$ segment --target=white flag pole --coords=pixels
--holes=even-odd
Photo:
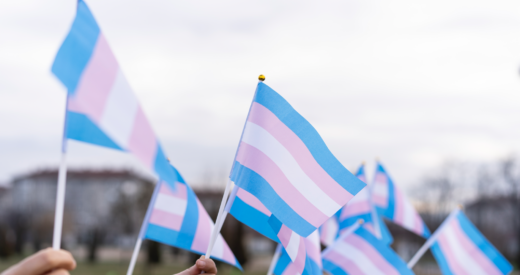
[[[274,254],[270,265],[268,270],[267,275],[273,275],[274,270],[277,263],[281,255],[282,246],[279,242],[276,248],[275,253],[276,254]]]
[[[53,237],[53,249],[59,250],[61,246],[61,242],[63,222],[64,204],[65,199],[67,167],[66,162],[66,151],[63,151],[62,153],[60,166],[59,171],[58,179],[56,203],[55,212],[54,228]],[[66,139],[62,142],[66,143]]]
[[[408,268],[412,269],[418,261],[424,254],[433,244],[437,239],[440,232],[443,227],[444,226],[459,213],[460,209],[461,208],[456,208],[458,209],[453,210],[450,214],[434,233],[423,245],[407,264]]]
[[[143,220],[142,226],[141,226],[137,241],[133,251],[130,263],[127,271],[127,275],[132,275],[132,272],[133,273],[138,256],[142,243],[143,238],[144,240],[144,235],[148,226],[148,221],[152,212],[155,201],[160,190],[161,182],[160,180],[156,185],[149,204],[147,211]]]
[[[227,214],[224,210],[226,203],[227,198],[231,188],[231,175],[230,175],[219,209],[219,213],[215,222],[215,226],[213,230],[210,238],[210,242],[208,246],[208,249],[205,255],[205,259],[209,259],[215,242],[223,224]],[[233,160],[233,163],[230,174],[232,172],[235,162],[236,157],[244,132],[246,124],[248,120],[251,109],[253,103],[252,101],[249,109],[243,129],[239,142],[235,156]],[[260,74],[259,78],[259,83],[265,81],[265,76],[261,75]],[[253,97],[253,102],[256,94],[257,88]]]
[[[57,186],[57,190],[55,212],[54,228],[53,237],[53,249],[58,250],[61,248],[61,243],[63,223],[64,209],[65,197],[66,185],[67,165],[66,161],[67,153],[67,139],[66,135],[67,125],[67,116],[69,96],[67,92],[63,132],[62,141],[62,150]]]
[[[223,225],[225,219],[227,215],[227,211],[224,215],[224,211],[226,204],[228,195],[229,195],[232,184],[232,182],[229,178],[224,192],[224,193],[220,206],[217,218],[215,222],[215,225],[213,229],[209,244],[205,256],[206,259],[209,259],[213,248],[217,237]]]

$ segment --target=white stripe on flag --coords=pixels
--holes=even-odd
[[[474,275],[486,275],[486,272],[479,265],[471,255],[468,255],[467,251],[463,248],[463,244],[459,242],[455,232],[454,231],[453,226],[457,226],[457,221],[452,221],[452,224],[444,228],[442,233],[446,238],[448,242],[449,248],[445,248],[451,250],[453,255],[455,259],[452,260],[457,261],[460,266],[469,274]]]
[[[251,122],[247,121],[242,141],[256,148],[261,151],[271,159],[281,170],[295,188],[310,202],[323,213],[329,217],[335,214],[341,206],[338,204],[322,190],[308,177],[288,150],[267,131],[261,127]]]
[[[124,149],[126,149],[133,129],[135,117],[139,107],[138,102],[121,70],[119,70],[114,83],[107,99],[100,122],[101,127],[118,145]]]
[[[364,274],[371,275],[385,275],[386,273],[378,269],[377,267],[364,252],[349,244],[343,241],[339,241],[334,249],[334,251],[338,253],[347,259],[348,259],[358,267]]]
[[[164,211],[173,214],[181,216],[184,216],[185,214],[186,209],[187,205],[187,201],[185,199],[181,199],[179,198],[166,195],[159,193],[156,200],[154,207],[156,209]]]
[[[292,261],[295,261],[296,257],[297,257],[300,244],[300,240],[301,240],[300,236],[296,233],[295,232],[291,232],[291,236],[288,244],[286,248],[285,246],[286,251],[290,257]]]
[[[411,204],[404,196],[404,194],[401,194],[401,196],[404,214],[403,212],[404,226],[404,227],[410,229],[415,229],[415,210]],[[401,190],[397,191],[400,192],[400,191]]]
[[[375,195],[386,198],[388,197],[388,185],[387,183],[379,182],[376,181],[373,186],[372,189],[372,194]]]

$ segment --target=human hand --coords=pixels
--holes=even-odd
[[[215,264],[213,260],[209,259],[205,259],[205,257],[201,255],[201,258],[196,261],[195,265],[179,273],[175,274],[176,275],[200,275],[203,271],[205,275],[216,275],[217,273],[217,269]]]
[[[40,251],[37,253],[25,259],[16,265],[4,271],[0,275],[69,275],[69,271],[76,268],[76,263],[69,251],[61,250],[56,250],[49,248]]]

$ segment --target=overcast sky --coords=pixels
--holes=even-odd
[[[419,182],[421,177],[448,159],[468,161],[490,161],[520,150],[520,1],[396,0],[288,1],[272,0],[256,1],[88,0],[89,5],[172,162],[190,183],[199,183],[209,178],[220,185],[229,171],[259,74],[266,74],[266,83],[282,95],[316,128],[337,158],[352,171],[364,160],[371,164],[377,156],[381,159],[397,183],[408,188]],[[76,1],[72,0],[1,0],[0,5],[0,182],[6,183],[14,176],[32,170],[57,166],[59,162],[66,90],[50,72],[52,61],[74,18]],[[129,155],[72,141],[69,145],[68,163],[70,167],[111,168],[131,167],[145,172],[143,166]]]

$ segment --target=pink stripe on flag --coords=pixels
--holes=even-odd
[[[307,255],[320,267],[322,266],[321,253],[321,247],[317,246],[313,241],[306,238],[305,240],[305,244]]]
[[[226,261],[232,264],[235,264],[236,262],[234,255],[230,249],[227,243],[223,239],[223,245],[224,245],[223,249],[223,253],[222,260]],[[219,237],[222,238],[222,236]]]
[[[463,230],[460,225],[457,219],[453,219],[456,221],[452,226],[453,230],[459,241],[462,245],[464,250],[470,255],[487,274],[503,274],[490,260],[475,244],[472,240],[469,239],[467,235]]]
[[[344,241],[364,252],[363,253],[378,267],[379,270],[383,270],[388,275],[399,275],[399,272],[395,268],[395,267],[390,264],[374,247],[361,237],[355,234],[351,234],[351,235],[347,237]]]
[[[159,193],[174,197],[175,197],[187,200],[187,189],[186,185],[177,183],[175,186],[176,188],[175,192],[174,190],[173,192],[167,184],[162,184],[161,182],[161,185]]]
[[[184,217],[163,211],[158,209],[154,209],[150,217],[149,221],[152,225],[153,224],[177,231],[179,231],[182,225]]]
[[[282,225],[279,232],[278,231],[277,235],[281,242],[284,247],[287,247],[289,244],[290,239],[293,232],[293,231],[283,224]]]
[[[275,191],[294,211],[308,222],[317,228],[326,221],[329,217],[319,210],[310,202],[292,185],[283,172],[271,159],[258,149],[246,143],[241,142],[237,155],[236,160],[246,167],[256,172],[268,182]]]
[[[404,218],[405,212],[405,208],[404,201],[405,199],[400,191],[396,188],[394,188],[395,202],[394,216],[394,220],[397,224],[404,225],[405,225],[405,216]]]
[[[437,241],[443,253],[451,271],[455,274],[460,275],[471,275],[466,272],[464,268],[460,265],[452,250],[446,237],[441,233],[438,237]],[[445,225],[448,226],[452,226],[450,225]]]
[[[387,185],[388,183],[388,178],[386,174],[380,172],[376,173],[376,174],[374,178],[374,182],[377,183],[383,184]]]
[[[367,222],[363,224],[363,227],[372,234],[375,235],[375,230],[373,226],[373,223],[371,222]]]
[[[250,193],[245,190],[241,188],[239,188],[237,192],[237,196],[243,201],[252,207],[259,211],[268,216],[271,216],[272,213],[262,204],[260,200]]]
[[[99,123],[103,114],[107,98],[113,86],[119,67],[117,62],[103,34],[100,33],[95,47],[91,57],[78,83],[77,89],[69,103],[69,110],[85,114],[96,123]]]
[[[419,235],[424,235],[425,228],[423,224],[422,219],[416,211],[414,214],[414,229],[413,231],[417,233]]]
[[[306,248],[304,240],[304,238],[300,236],[300,244],[298,248],[298,253],[296,258],[295,261],[290,263],[286,268],[282,274],[283,275],[289,275],[302,274],[305,267],[306,257]]]
[[[358,202],[352,202],[347,204],[344,208],[341,213],[340,220],[344,220],[346,218],[362,214],[369,213],[370,213],[371,209],[369,204],[365,201],[362,201]]]
[[[133,129],[130,138],[128,145],[128,150],[138,157],[142,161],[150,168],[154,168],[153,167],[155,160],[158,147],[157,141],[154,133],[148,121],[145,116],[141,107],[140,106],[135,117]]]
[[[379,195],[372,195],[372,202],[376,205],[382,207],[387,207],[387,198]]]
[[[324,259],[326,259],[333,263],[337,266],[347,272],[344,272],[350,274],[363,275],[372,275],[370,274],[366,274],[361,270],[360,270],[356,264],[349,259],[345,258],[340,254],[333,250],[332,250],[324,256]]]
[[[212,223],[210,218],[206,211],[198,199],[197,200],[198,210],[199,214],[197,227],[194,239],[192,245],[191,249],[200,253],[205,253],[208,248],[211,231],[210,231],[212,227],[211,224]]]
[[[353,196],[339,184],[320,166],[302,140],[277,117],[270,110],[255,101],[252,105],[248,121],[249,121],[263,128],[279,141],[291,154],[308,177],[331,198],[338,204],[343,205],[350,200]]]

